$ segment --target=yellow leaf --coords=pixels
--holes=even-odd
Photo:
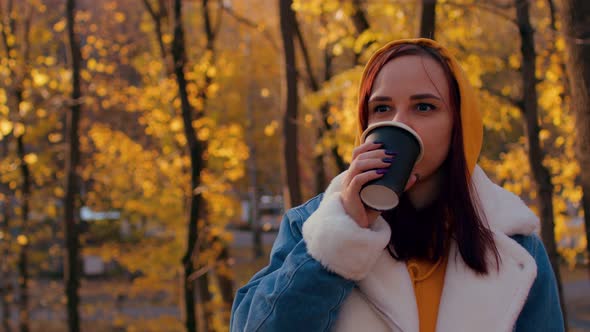
[[[14,134],[17,138],[18,137],[22,136],[25,132],[25,128],[24,124],[20,123],[16,123],[15,125],[14,123]]]
[[[41,87],[45,85],[49,80],[49,76],[42,73],[35,69],[33,69],[31,73],[34,85],[37,87]]]
[[[19,105],[19,113],[23,116],[29,113],[33,107],[32,103],[31,103],[27,101],[22,101]]]
[[[17,243],[22,246],[24,246],[28,244],[28,240],[26,236],[21,234],[17,236]]]
[[[61,141],[62,139],[62,134],[60,133],[52,133],[48,135],[48,138],[51,143],[57,143]]]
[[[94,58],[90,58],[92,59],[89,59],[87,63],[87,67],[91,70],[94,70],[96,68],[97,62]]]
[[[565,48],[565,43],[562,37],[558,37],[555,44],[557,50],[559,51],[563,51]]]
[[[31,153],[24,156],[24,160],[28,165],[32,165],[36,163],[38,161],[38,157],[36,154],[32,153]]]
[[[9,47],[14,45],[14,44],[16,40],[14,35],[11,34],[7,36],[7,40],[6,40]]]
[[[336,56],[340,56],[343,52],[343,48],[341,44],[335,44],[332,50],[333,55]]]
[[[205,127],[203,128],[201,128],[197,133],[198,139],[202,141],[206,141],[209,137],[210,136],[210,132],[209,128]]]
[[[183,123],[181,119],[180,118],[176,118],[172,120],[170,124],[170,130],[174,132],[177,132],[183,129]]]
[[[216,68],[213,66],[212,66],[208,68],[207,72],[207,76],[210,77],[215,77],[217,72]]]
[[[96,89],[97,95],[102,97],[106,96],[108,92],[106,88],[103,86],[101,86]]]
[[[211,96],[215,96],[219,89],[219,85],[215,83],[214,83],[210,85],[209,85],[207,89],[207,95]]]
[[[53,27],[54,31],[59,32],[61,32],[65,29],[66,25],[66,21],[63,19],[55,23]]]
[[[270,124],[266,125],[264,129],[264,132],[266,136],[270,137],[274,135],[278,126],[278,124],[274,119]]]
[[[117,12],[115,15],[115,20],[119,23],[121,23],[125,21],[125,14],[121,12]]]
[[[6,119],[1,119],[0,122],[0,134],[4,135],[2,136],[7,136],[12,130],[13,129],[13,125],[12,122]]]
[[[47,56],[44,61],[45,65],[48,66],[52,66],[56,63],[56,59],[54,57],[48,56]]]
[[[170,34],[164,34],[162,37],[163,42],[167,44],[171,43],[173,40],[173,36]]]
[[[58,198],[63,198],[65,194],[64,190],[60,187],[56,187],[54,190],[54,195]]]
[[[46,208],[46,212],[49,217],[53,217],[53,218],[57,216],[57,211],[58,213],[56,206],[53,204],[49,204]]]

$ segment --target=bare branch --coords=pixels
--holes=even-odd
[[[306,71],[307,72],[309,84],[313,92],[318,91],[319,87],[318,83],[313,73],[311,61],[307,47],[303,38],[299,24],[296,19],[294,28],[297,40],[298,40],[301,51],[304,59]]]
[[[158,20],[159,19],[159,15],[156,13],[154,9],[151,5],[149,0],[143,0],[143,2],[146,8],[154,20]]]
[[[237,21],[247,26],[255,29],[260,31],[260,24],[250,20],[247,18],[236,13],[231,7],[227,6],[222,6],[223,10]],[[279,48],[270,34],[266,28],[262,32],[266,40],[267,39],[274,51],[278,52]]]
[[[29,64],[30,54],[30,30],[33,13],[33,6],[31,2],[28,2],[27,11],[26,17],[24,22],[23,41],[24,41],[23,48],[23,57],[25,65]]]
[[[523,101],[503,94],[499,91],[488,87],[482,86],[482,88],[481,89],[485,91],[491,95],[508,103],[517,108],[522,109],[522,107]]]
[[[216,19],[216,23],[214,28],[213,29],[213,34],[214,38],[217,36],[220,30],[221,26],[223,9],[223,0],[218,0],[218,5]]]
[[[510,7],[504,6],[487,5],[484,3],[462,4],[454,2],[445,2],[440,4],[442,6],[448,5],[450,6],[467,9],[471,9],[476,8],[481,10],[486,11],[504,19],[516,25],[517,25],[516,19],[509,16],[501,11],[501,9],[506,9]]]
[[[2,36],[2,40],[6,53],[6,57],[10,59],[10,52],[12,49],[8,42],[8,39],[7,30],[12,34],[12,29],[10,24],[9,19],[3,11],[3,9],[1,5],[0,6],[0,18],[2,21],[2,27],[1,32]],[[7,15],[10,16],[10,10],[9,10]]]

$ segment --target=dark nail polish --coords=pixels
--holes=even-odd
[[[386,149],[385,154],[390,155],[397,155],[397,152],[395,152],[391,150],[387,150]]]
[[[381,168],[383,169],[379,169],[375,172],[378,174],[384,174],[389,170],[385,168]]]
[[[382,161],[387,163],[391,163],[393,162],[393,158],[383,158]]]
[[[372,143],[377,144],[383,144],[383,142],[381,141],[375,141]]]

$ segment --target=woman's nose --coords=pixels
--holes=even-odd
[[[403,109],[399,109],[394,115],[392,119],[391,120],[396,122],[400,122],[406,124],[406,125],[410,125],[409,113],[407,110]]]

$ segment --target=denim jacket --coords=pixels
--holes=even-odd
[[[343,173],[335,178],[326,191],[303,204],[286,212],[271,252],[269,264],[253,276],[249,282],[238,290],[232,309],[230,331],[390,331],[419,332],[419,321],[413,288],[404,263],[394,260],[384,248],[389,240],[391,230],[380,216],[370,229],[362,229],[344,212],[339,195]],[[481,211],[487,219],[500,255],[500,270],[481,277],[469,269],[458,254],[456,244],[451,247],[449,259],[439,309],[436,331],[563,331],[563,319],[554,275],[544,247],[538,236],[538,220],[519,198],[491,182],[480,168],[476,167],[472,181],[478,193]]]

